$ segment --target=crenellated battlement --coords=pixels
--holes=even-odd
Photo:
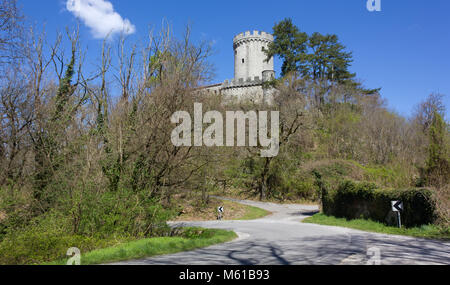
[[[232,43],[236,44],[242,41],[253,40],[262,41],[273,42],[274,38],[273,35],[270,34],[263,31],[258,31],[256,30],[252,32],[248,31],[244,32],[246,33],[241,33],[235,36]]]
[[[253,32],[248,31],[241,33],[234,37],[233,42],[233,46],[235,57],[235,70],[234,74],[235,80],[224,84],[227,88],[228,87],[249,86],[261,84],[266,77],[275,77],[270,74],[266,76],[264,75],[264,71],[273,71],[274,69],[273,58],[267,61],[267,55],[265,52],[271,42],[273,42],[274,38],[271,34],[261,31],[254,30]]]

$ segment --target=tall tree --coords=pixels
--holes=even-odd
[[[444,103],[444,95],[437,93],[433,93],[428,96],[426,100],[422,102],[416,107],[414,120],[422,129],[425,134],[428,134],[429,129],[437,112],[442,118],[446,112],[446,107]]]
[[[16,0],[0,0],[0,79],[6,78],[6,73],[11,73],[12,70],[16,71],[21,67],[19,61],[23,56],[23,42],[24,38],[23,29],[23,17],[20,10],[18,9]]]
[[[292,23],[292,19],[285,19],[273,27],[274,42],[270,43],[267,52],[267,61],[276,55],[283,60],[282,69],[282,76],[284,76],[291,72],[298,71],[303,72],[306,66],[307,54],[306,56],[308,35],[306,33],[302,32]]]
[[[335,35],[323,35],[317,32],[309,36],[308,45],[310,52],[307,57],[308,61],[307,70],[307,75],[314,80],[327,80],[342,83],[355,77],[355,73],[350,73],[348,69],[353,61],[351,52],[345,52],[346,47],[338,41],[338,37]]]
[[[450,167],[448,149],[448,127],[439,113],[435,111],[430,128],[429,136],[428,156],[426,170],[426,176],[427,184],[433,186],[440,187],[450,182]]]
[[[366,89],[362,87],[360,83],[355,80],[356,74],[349,71],[353,58],[352,53],[347,51],[345,46],[341,43],[336,35],[323,35],[317,32],[309,36],[292,23],[292,19],[286,19],[276,24],[273,28],[274,42],[269,45],[268,50],[265,50],[267,56],[267,60],[276,55],[283,60],[281,76],[284,76],[291,72],[298,72],[303,78],[311,80],[317,85],[316,102],[320,107],[325,101],[325,95],[329,90],[330,86],[336,83],[353,87],[363,94],[370,95],[378,93],[381,89]]]

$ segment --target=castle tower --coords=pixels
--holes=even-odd
[[[251,101],[257,103],[272,104],[276,90],[263,84],[275,78],[274,63],[273,58],[266,62],[267,57],[263,49],[268,49],[269,44],[274,41],[274,37],[270,34],[263,32],[255,31],[251,32],[247,31],[234,37],[233,41],[233,45],[235,56],[235,75],[233,80],[225,80],[223,83],[206,86],[200,89],[213,94],[219,94],[228,100],[238,100]]]
[[[263,32],[254,31],[252,34],[248,31],[236,36],[233,41],[235,56],[235,80],[238,81],[242,79],[243,81],[254,80],[256,76],[262,81],[264,72],[265,77],[270,76],[274,73],[274,63],[273,58],[267,62],[265,61],[267,57],[262,48],[268,49],[268,44],[274,41],[273,35]]]

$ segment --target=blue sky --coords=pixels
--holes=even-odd
[[[351,68],[364,83],[366,87],[373,88],[382,87],[381,95],[388,101],[388,106],[402,115],[409,116],[415,106],[433,92],[446,93],[445,103],[450,110],[450,0],[381,0],[382,12],[369,12],[366,8],[366,0],[281,0],[277,1],[233,0],[222,1],[210,0],[167,0],[163,1],[139,0],[109,0],[122,21],[128,20],[133,29],[131,38],[144,39],[149,27],[160,28],[163,18],[167,20],[177,34],[181,34],[186,24],[191,23],[193,39],[214,41],[215,52],[211,59],[216,68],[216,82],[233,78],[233,64],[232,39],[236,34],[249,30],[260,30],[271,32],[274,24],[287,17],[292,18],[294,23],[303,31],[310,33],[316,32],[337,34],[342,42],[354,54],[354,62]],[[65,26],[75,25],[76,21],[75,15],[66,9],[66,0],[18,0],[30,22],[41,25],[45,23],[48,35],[52,36],[56,30],[63,31]],[[82,28],[82,43],[88,46],[90,59],[94,62],[102,41],[85,24]],[[277,73],[281,64],[279,59],[276,63]]]

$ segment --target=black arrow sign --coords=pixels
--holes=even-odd
[[[395,203],[393,207],[399,211],[402,211],[403,209],[403,203],[401,201],[397,201],[397,203]]]

